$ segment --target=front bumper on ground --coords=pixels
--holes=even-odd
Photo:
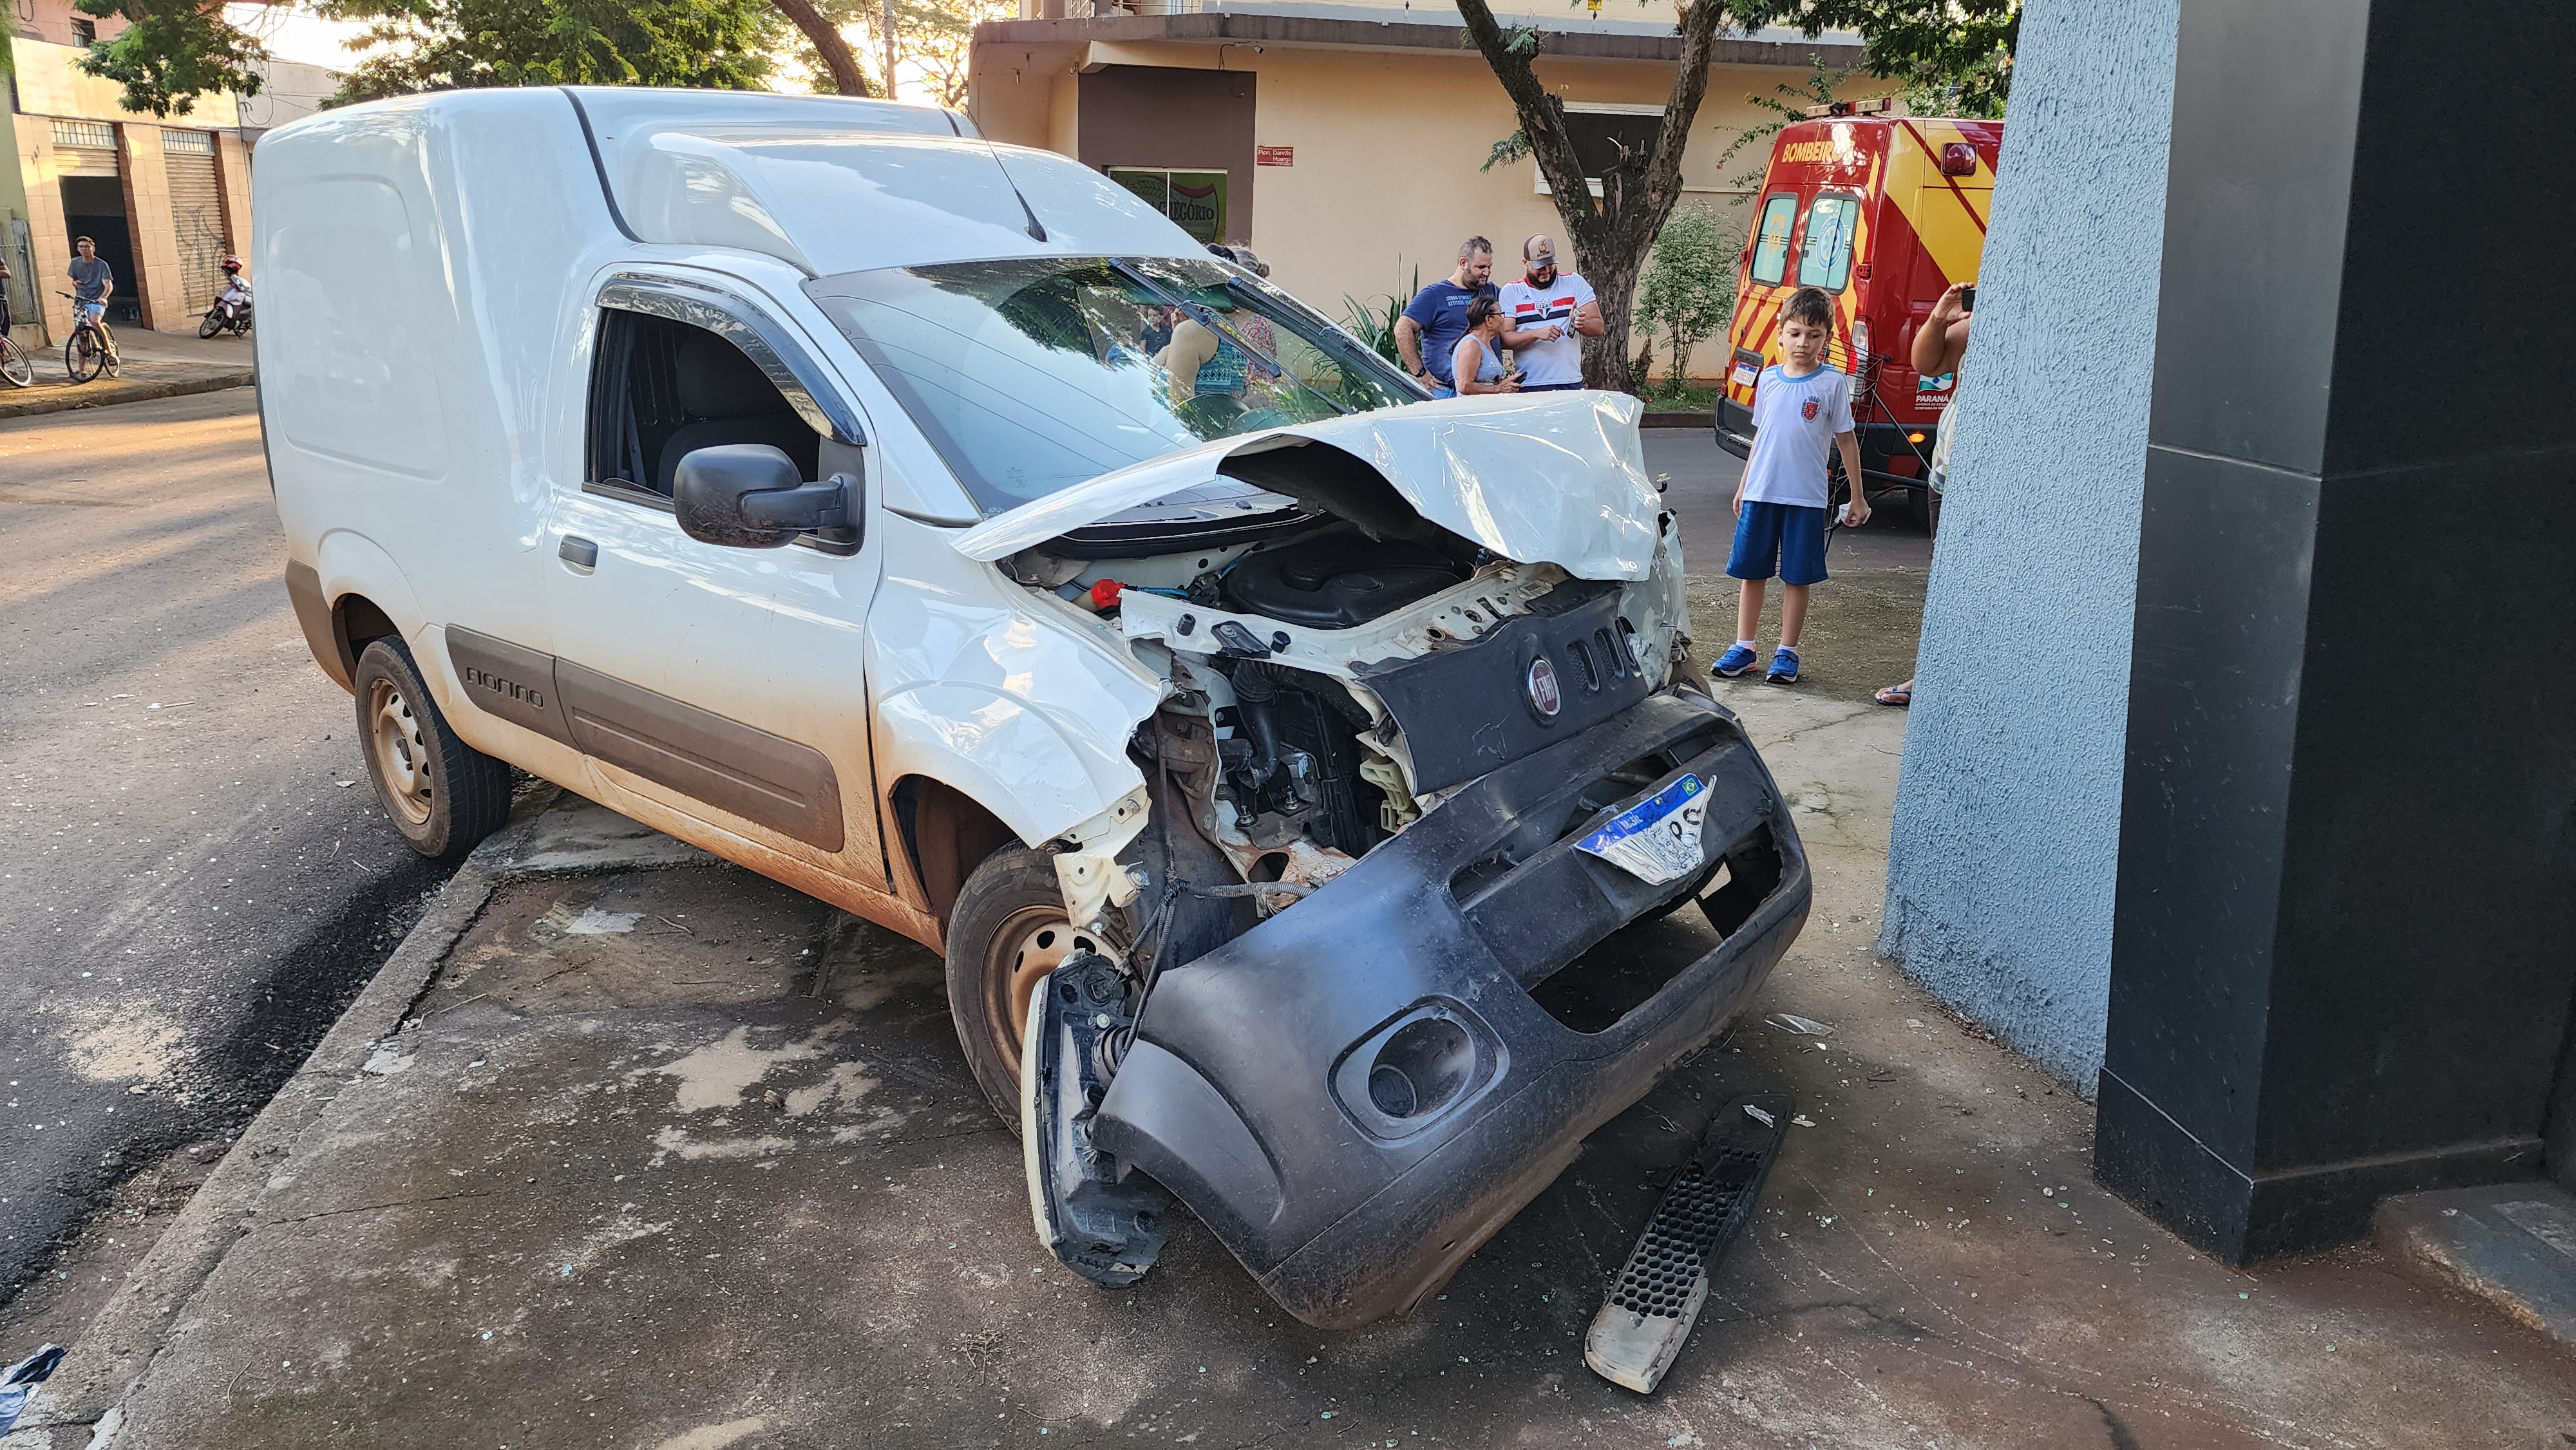
[[[1769,772],[1731,715],[1697,694],[1676,690],[1481,778],[1295,907],[1157,980],[1094,1125],[1096,1146],[1152,1174],[1193,1210],[1288,1311],[1317,1328],[1352,1327],[1410,1309],[1562,1170],[1588,1133],[1635,1102],[1680,1059],[1711,1040],[1745,1004],[1804,924],[1811,890],[1805,856]],[[1532,992],[1595,942],[1691,888],[1692,879],[1654,887],[1575,847],[1607,813],[1583,798],[1605,775],[1653,756],[1657,788],[1690,772],[1707,784],[1701,839],[1729,876],[1701,900],[1726,939],[1613,1020],[1563,1021]]]

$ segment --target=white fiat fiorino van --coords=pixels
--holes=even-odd
[[[949,111],[832,99],[634,89],[522,89],[443,94],[331,110],[263,137],[254,174],[261,411],[295,608],[321,668],[354,692],[370,774],[395,825],[425,855],[457,857],[504,820],[515,766],[942,951],[964,1057],[1000,1113],[1022,1124],[1036,1225],[1063,1261],[1102,1283],[1130,1283],[1160,1250],[1169,1194],[1191,1208],[1289,1311],[1316,1327],[1354,1326],[1414,1305],[1568,1163],[1583,1138],[1728,1024],[1804,923],[1810,879],[1797,836],[1758,754],[1688,663],[1679,544],[1642,465],[1635,400],[1600,392],[1432,401],[1350,336],[1067,158],[987,143]],[[1696,901],[1724,938],[1706,957],[1644,972],[1584,954],[1616,929]]]

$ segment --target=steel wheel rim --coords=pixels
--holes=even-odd
[[[986,963],[987,1018],[995,1045],[1017,1073],[1033,993],[1048,975],[1077,949],[1099,951],[1103,940],[1096,934],[1074,928],[1060,904],[1026,906],[1006,919],[993,936]]]
[[[417,720],[400,690],[390,680],[378,679],[369,684],[369,746],[390,805],[414,827],[426,824],[431,814],[433,793],[427,765],[427,751]]]
[[[16,386],[25,387],[32,385],[33,368],[31,359],[13,344],[8,344],[0,358],[0,375]]]

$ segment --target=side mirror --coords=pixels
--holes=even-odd
[[[688,453],[674,469],[674,507],[683,532],[702,542],[730,547],[771,548],[786,546],[805,530],[850,527],[857,504],[855,483],[845,474],[819,484],[805,484],[796,465],[780,448],[759,444],[728,444],[701,448]]]

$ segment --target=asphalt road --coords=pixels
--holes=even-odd
[[[280,580],[283,547],[270,500],[251,390],[238,390],[0,423],[0,946],[0,1301],[13,1296],[123,1177],[187,1145],[220,1140],[247,1121],[289,1075],[390,950],[445,872],[414,857],[382,820],[354,743],[351,700],[311,663]]]

